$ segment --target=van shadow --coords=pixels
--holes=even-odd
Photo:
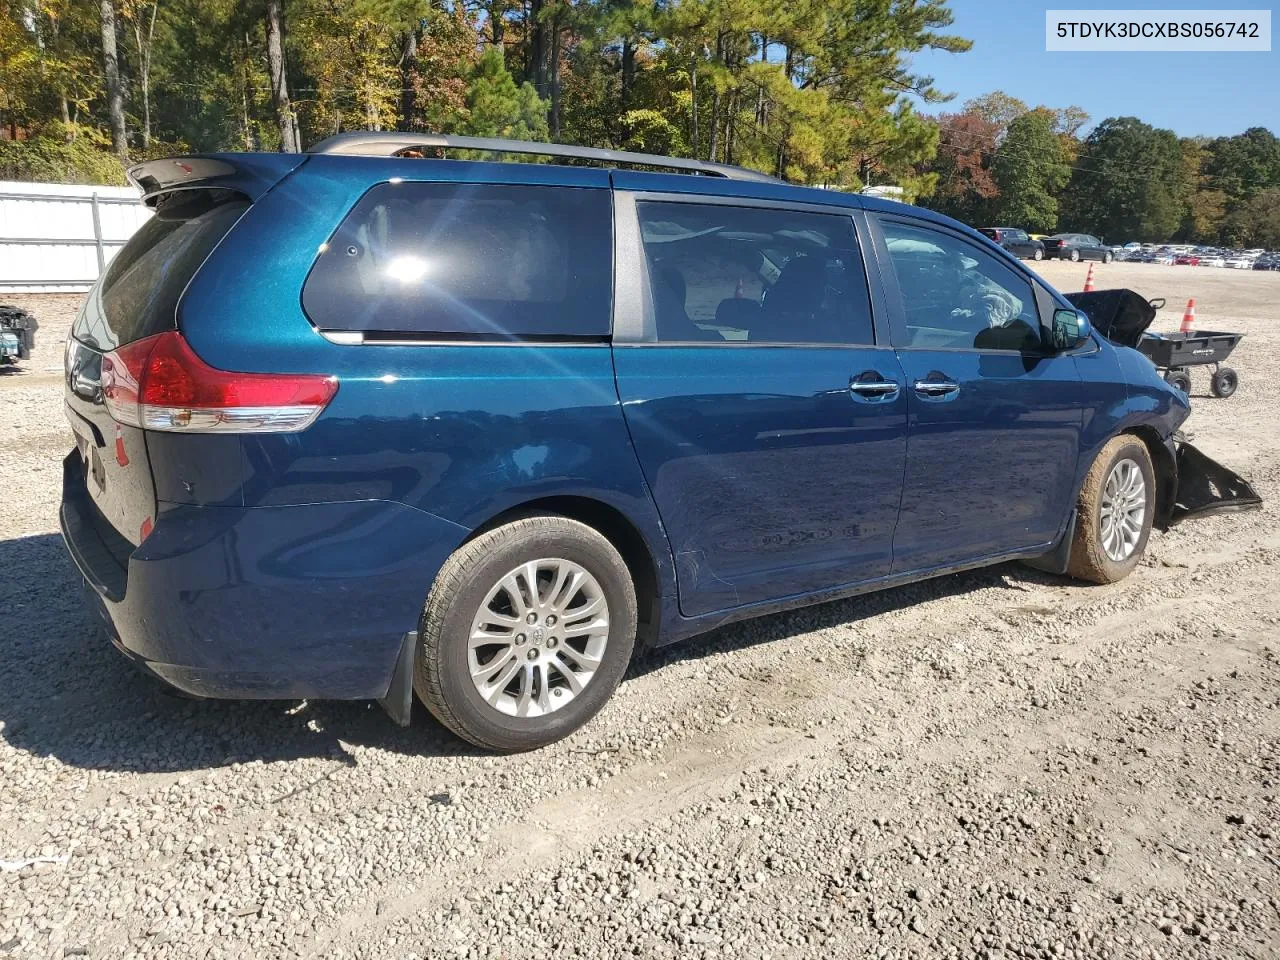
[[[81,768],[146,773],[186,771],[256,760],[271,762],[317,756],[356,765],[346,743],[417,756],[479,755],[479,751],[445,731],[418,706],[411,728],[398,728],[375,703],[332,701],[225,701],[185,699],[135,668],[112,646],[102,623],[92,611],[83,584],[59,536],[50,534],[0,541],[0,670],[0,738],[15,748]]]
[[[58,535],[47,534],[0,541],[0,690],[0,739],[16,749],[84,769],[147,773],[181,772],[252,761],[273,762],[312,757],[357,764],[346,743],[420,757],[483,755],[480,751],[446,731],[417,703],[412,728],[400,729],[371,702],[313,701],[224,701],[183,699],[135,668],[113,648],[84,594],[85,588]],[[991,586],[1014,586],[1004,579],[1010,568],[999,566],[721,627],[705,635],[637,656],[627,676],[643,677],[677,661],[700,658],[878,615],[928,600]],[[1018,580],[1056,579],[1020,568]]]

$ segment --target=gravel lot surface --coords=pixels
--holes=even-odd
[[[1197,521],[1153,537],[1145,564],[1120,585],[1092,588],[1009,565],[734,626],[638,661],[603,716],[574,738],[535,754],[502,759],[475,754],[424,716],[403,732],[369,704],[190,702],[167,696],[115,654],[87,612],[79,581],[55,532],[61,458],[71,443],[61,409],[60,354],[74,299],[19,297],[43,322],[37,356],[0,383],[0,949],[0,957],[744,957],[1274,957],[1280,954],[1280,536],[1280,274],[1118,264],[1098,268],[1100,286],[1127,285],[1170,300],[1159,326],[1172,329],[1188,296],[1197,296],[1200,326],[1248,333],[1235,358],[1241,389],[1231,401],[1212,400],[1199,374],[1189,428],[1202,448],[1248,475],[1268,502],[1264,511]],[[1078,288],[1085,266],[1051,263],[1042,269],[1062,289]],[[53,858],[15,870],[13,860]]]

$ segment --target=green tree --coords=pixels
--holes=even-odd
[[[994,220],[1037,232],[1052,233],[1058,224],[1058,194],[1071,177],[1059,136],[1055,133],[1054,118],[1048,111],[1038,109],[1023,114],[1013,120],[992,161],[992,177],[999,192],[994,202]]]
[[[1272,187],[1280,186],[1280,140],[1270,130],[1255,126],[1236,136],[1217,138],[1208,144],[1204,172],[1212,186],[1226,194],[1230,203],[1236,204]]]
[[[1098,125],[1083,144],[1063,201],[1063,214],[1069,228],[1093,233],[1111,240],[1163,242],[1171,238],[1183,222],[1185,207],[1180,201],[1179,188],[1183,160],[1178,138],[1169,130],[1157,129],[1133,117],[1108,118]]]
[[[1260,247],[1273,250],[1280,249],[1280,187],[1271,187],[1257,193],[1237,207],[1226,219],[1222,226],[1221,236],[1227,243],[1248,247]]]
[[[518,86],[505,65],[500,51],[491,47],[482,55],[473,72],[466,93],[466,117],[460,125],[460,132],[478,136],[533,140],[546,139],[548,135],[547,104],[527,81]]]

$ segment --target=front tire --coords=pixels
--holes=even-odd
[[[1103,257],[1103,264],[1109,264],[1114,260],[1114,255],[1110,252],[1106,252]]]
[[[1077,523],[1068,566],[1069,576],[1097,584],[1113,583],[1127,576],[1140,562],[1149,538],[1155,510],[1155,476],[1148,447],[1139,438],[1128,434],[1115,437],[1102,448],[1086,476],[1077,503]]]
[[[459,736],[484,749],[507,753],[536,749],[568,736],[594,717],[615,690],[630,660],[637,630],[637,601],[628,566],[610,542],[591,527],[560,515],[538,515],[515,520],[490,530],[459,548],[444,564],[428,597],[420,623],[420,643],[415,664],[414,689],[433,716]]]
[[[1044,252],[1042,248],[1036,248],[1033,253],[1033,259],[1036,261],[1040,261],[1044,259]]]

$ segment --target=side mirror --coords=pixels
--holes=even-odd
[[[1086,315],[1076,310],[1062,308],[1054,311],[1052,327],[1052,347],[1059,352],[1073,349],[1088,341],[1091,329],[1091,325]]]

